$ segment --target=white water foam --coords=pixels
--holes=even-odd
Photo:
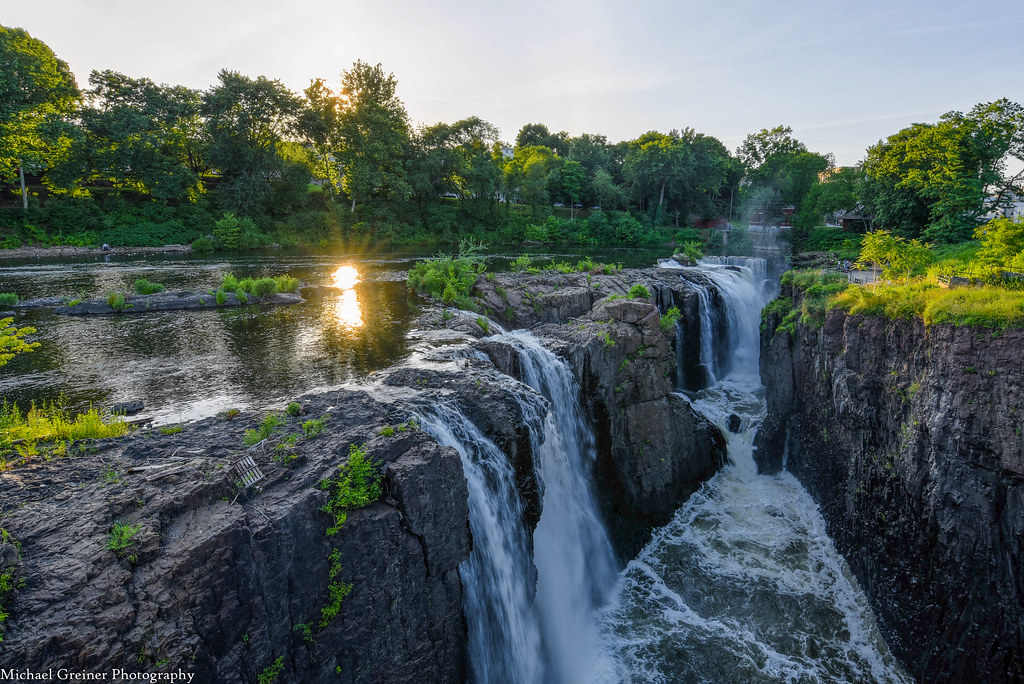
[[[601,631],[618,665],[614,677],[602,676],[599,681],[652,682],[911,682],[884,644],[865,596],[825,532],[825,523],[815,502],[792,475],[758,476],[753,458],[753,438],[766,410],[757,368],[759,312],[764,299],[751,271],[714,265],[703,268],[725,299],[729,339],[715,341],[730,347],[729,373],[712,386],[689,397],[695,408],[724,430],[730,464],[708,482],[681,507],[668,525],[655,531],[650,542],[620,575],[614,599],[601,615]],[[741,417],[741,433],[733,434],[724,429],[731,414]]]

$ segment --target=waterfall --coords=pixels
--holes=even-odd
[[[595,458],[594,435],[581,410],[578,387],[566,362],[545,349],[528,331],[492,337],[514,347],[519,354],[523,381],[542,395],[518,397],[528,421],[539,487],[543,493],[542,514],[533,535],[534,557],[530,558],[529,530],[524,529],[522,506],[507,457],[456,409],[430,409],[421,419],[422,427],[444,445],[458,449],[469,486],[470,522],[474,544],[470,557],[460,566],[469,636],[470,677],[473,682],[554,682],[570,684],[592,681],[592,672],[613,668],[596,629],[593,613],[603,604],[616,581],[618,568],[591,489],[591,472]]]
[[[543,511],[534,534],[535,562],[538,574],[536,601],[549,670],[548,681],[570,683],[592,681],[591,673],[605,656],[599,644],[592,613],[604,602],[615,582],[618,568],[592,492],[592,469],[596,456],[593,432],[584,417],[579,400],[579,389],[566,362],[547,350],[529,333],[520,332],[498,338],[515,346],[519,350],[523,381],[542,394],[550,402],[551,410],[545,419],[543,444],[535,444],[540,479],[543,484]]]
[[[713,344],[726,358],[715,384],[685,395],[696,409],[721,428],[726,436],[729,464],[680,507],[671,521],[653,533],[651,541],[621,574],[612,598],[600,615],[601,633],[616,663],[616,674],[603,681],[658,682],[697,681],[730,682],[862,681],[911,682],[883,641],[864,593],[826,533],[824,520],[814,501],[793,475],[759,476],[752,457],[754,435],[766,412],[758,368],[760,310],[765,300],[757,273],[741,264],[704,264],[702,269],[682,269],[680,275],[692,284],[708,279],[721,297],[720,308],[728,323],[723,336],[721,328],[710,325],[714,312],[701,301],[700,315],[717,334]],[[741,431],[735,435],[725,428],[733,413],[741,418]],[[702,347],[701,363],[711,362]]]
[[[506,455],[458,410],[450,409],[425,412],[419,418],[422,428],[444,446],[454,447],[460,455],[469,490],[469,513],[473,544],[469,558],[461,564],[459,570],[463,585],[463,607],[469,631],[468,652],[471,680],[478,683],[497,682],[524,684],[540,681],[543,668],[539,622],[532,603],[534,571],[523,521],[523,508],[515,485],[513,471]]]

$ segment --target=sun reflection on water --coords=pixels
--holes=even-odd
[[[334,273],[332,284],[342,290],[339,298],[334,305],[334,316],[338,323],[344,328],[354,329],[363,326],[363,321],[361,307],[355,287],[360,281],[358,270],[351,266],[341,266]]]
[[[336,269],[333,276],[333,286],[343,290],[347,290],[351,289],[360,282],[358,270],[355,267],[346,265]]]

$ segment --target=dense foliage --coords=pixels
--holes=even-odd
[[[299,95],[272,78],[221,70],[215,85],[204,92],[107,70],[91,72],[86,89],[80,91],[67,65],[24,30],[0,27],[0,185],[0,248],[25,244],[118,245],[194,244],[199,250],[233,250],[278,245],[453,243],[470,236],[496,243],[655,244],[699,241],[709,250],[723,243],[719,228],[734,224],[728,243],[732,254],[750,249],[750,236],[741,230],[746,221],[791,227],[796,247],[836,252],[850,258],[859,234],[880,228],[902,238],[948,243],[968,239],[989,211],[1008,206],[1021,178],[1009,176],[1010,161],[1024,159],[1024,109],[1007,100],[979,104],[967,113],[950,112],[934,123],[917,123],[870,148],[859,168],[835,168],[831,155],[810,151],[782,124],[747,136],[734,154],[713,137],[689,129],[649,132],[617,144],[598,134],[553,132],[541,123],[524,124],[510,145],[495,127],[477,116],[415,128],[398,94],[398,81],[380,66],[356,61],[335,86],[318,77]]]

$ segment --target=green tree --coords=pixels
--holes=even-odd
[[[827,217],[834,216],[843,211],[851,211],[857,209],[860,204],[861,187],[864,181],[864,171],[857,167],[842,167],[827,175],[824,180],[811,186],[804,198],[802,210],[795,224],[799,228],[805,231],[823,224]],[[869,229],[870,225],[865,222],[862,231]]]
[[[905,282],[909,282],[910,277],[915,269],[927,263],[932,258],[929,246],[916,239],[907,239],[883,230],[866,233],[862,239],[861,253],[856,264],[860,269],[874,265],[882,268],[882,278],[886,280],[895,280],[897,276],[902,276]]]
[[[581,163],[576,161],[565,161],[562,167],[561,174],[561,181],[563,190],[569,201],[570,207],[570,217],[573,221],[576,218],[577,206],[581,198],[585,176],[585,172]]]
[[[100,182],[120,190],[129,190],[163,202],[193,201],[202,190],[197,173],[204,165],[198,139],[202,136],[199,114],[200,93],[184,87],[160,86],[147,79],[135,79],[113,71],[93,71],[90,76],[91,89],[87,93],[87,106],[80,111],[81,134],[75,138],[67,158],[54,173],[64,187],[69,188],[80,184],[93,185]]]
[[[519,201],[532,207],[533,218],[538,219],[550,212],[550,195],[548,189],[548,175],[560,161],[550,148],[542,146],[515,147],[514,156],[507,162],[505,171],[506,185],[509,192],[509,197],[513,197]]]
[[[0,179],[9,182],[20,179],[24,210],[28,209],[28,198],[24,175],[26,170],[39,172],[48,167],[66,150],[68,139],[63,120],[73,112],[79,100],[77,84],[66,63],[58,59],[50,48],[21,29],[0,26],[0,144]]]
[[[221,173],[221,189],[226,205],[244,212],[252,212],[262,208],[272,195],[273,181],[285,175],[287,166],[278,151],[278,146],[293,127],[300,100],[280,82],[262,76],[252,79],[233,71],[221,70],[218,75],[219,83],[203,95],[201,110],[206,120],[210,138],[209,157],[211,165]]]
[[[975,228],[974,237],[981,241],[982,247],[978,254],[978,260],[985,264],[1007,265],[1019,255],[1024,254],[1024,220],[1016,220],[1005,217],[999,217]]]
[[[1006,200],[1008,189],[1020,180],[1020,174],[1011,177],[1007,172],[1008,159],[1024,160],[1024,110],[1019,104],[1004,100],[976,105],[969,113],[949,112],[933,124],[916,123],[868,149],[864,167],[868,177],[865,190],[878,225],[911,236],[919,236],[943,242],[955,242],[969,238],[983,215]]]
[[[357,204],[374,200],[389,201],[404,199],[412,191],[406,176],[406,160],[411,142],[408,118],[404,105],[396,95],[397,81],[393,74],[385,74],[380,64],[373,66],[357,60],[352,68],[343,72],[339,117],[338,140],[335,145],[344,174],[342,182],[354,213]]]
[[[615,181],[611,173],[604,169],[599,169],[594,173],[592,182],[595,202],[596,200],[598,206],[607,209],[616,209],[624,203],[624,193],[622,189]]]
[[[339,181],[334,143],[338,140],[340,121],[340,99],[326,84],[324,80],[319,78],[311,81],[311,85],[303,91],[305,99],[296,121],[296,131],[312,149],[314,162],[311,169],[313,176],[324,180],[332,201]]]
[[[750,211],[763,212],[765,223],[778,223],[782,217],[782,209],[791,206],[798,217],[803,210],[804,199],[823,173],[833,165],[830,156],[809,152],[804,144],[792,137],[792,129],[787,126],[778,126],[771,129],[763,129],[757,133],[748,135],[737,151],[737,155],[747,168],[744,186],[747,207]]]
[[[569,135],[565,132],[551,133],[545,124],[531,123],[523,126],[517,134],[515,147],[546,147],[552,150],[556,156],[564,156],[569,150]]]

